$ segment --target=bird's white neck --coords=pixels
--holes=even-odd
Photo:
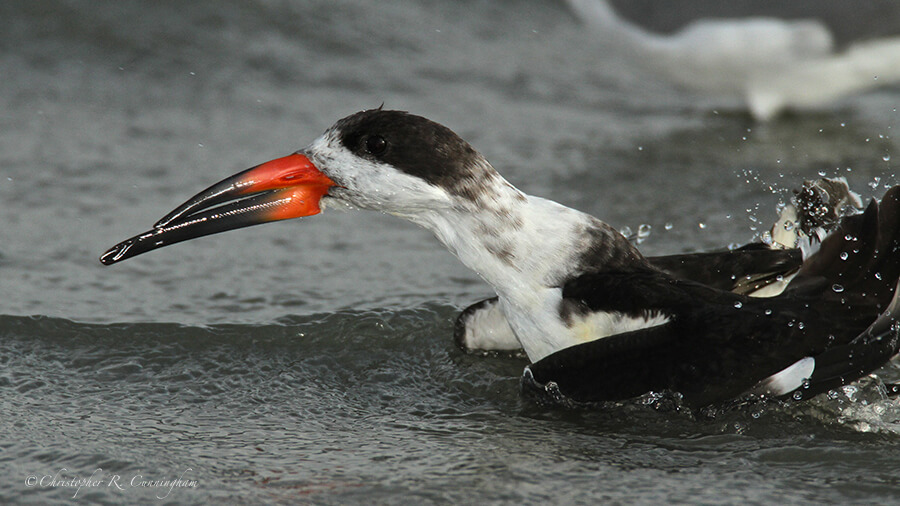
[[[559,317],[563,283],[584,272],[586,266],[597,267],[596,263],[585,264],[584,257],[622,259],[622,252],[631,259],[641,259],[640,254],[616,231],[596,218],[554,202],[522,193],[491,170],[492,176],[480,182],[477,195],[457,198],[452,206],[404,217],[432,231],[441,242],[467,266],[479,274],[495,290],[511,327],[531,360],[537,360],[557,350],[579,342],[572,330]]]
[[[476,199],[458,198],[453,206],[406,217],[412,221],[432,231],[438,239],[443,244],[467,266],[476,272],[500,294],[521,289],[523,284],[535,287],[558,286],[578,247],[573,243],[591,220],[589,216],[551,201],[527,195],[510,185],[498,175]]]

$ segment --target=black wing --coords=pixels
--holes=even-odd
[[[719,252],[697,253],[648,257],[651,264],[677,278],[694,281],[719,289],[732,291],[739,286],[744,288],[739,293],[748,293],[777,281],[780,275],[784,277],[798,270],[802,262],[802,255],[799,249],[775,250],[762,243],[751,243],[740,248]]]
[[[579,403],[625,399],[647,391],[668,389],[681,392],[690,405],[701,406],[731,399],[751,389],[754,385],[804,358],[813,357],[817,365],[801,394],[802,398],[854,380],[882,365],[898,351],[898,303],[895,297],[900,265],[900,188],[887,192],[880,207],[873,202],[864,213],[844,220],[836,232],[824,240],[819,252],[811,257],[781,296],[763,299],[748,297],[650,270],[635,272],[607,272],[586,274],[568,282],[563,289],[563,297],[587,311],[609,311],[631,314],[652,311],[670,316],[668,324],[609,337],[559,351],[528,367],[536,384],[555,383],[563,395]]]
[[[669,316],[669,322],[663,325],[612,336],[562,350],[530,366],[534,378],[538,383],[555,382],[563,394],[580,402],[590,402],[627,399],[648,391],[672,390],[680,392],[690,405],[700,406],[732,398],[748,390],[758,382],[784,369],[802,358],[822,351],[827,340],[824,335],[818,348],[810,337],[821,333],[830,324],[816,306],[808,308],[805,298],[756,299],[651,272],[638,273],[609,273],[585,275],[567,284],[563,296],[576,301],[590,310],[635,314],[639,311],[652,311]],[[865,322],[855,329],[859,333],[869,323]]]

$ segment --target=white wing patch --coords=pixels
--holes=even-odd
[[[815,359],[811,357],[806,357],[777,373],[759,382],[756,386],[751,389],[750,393],[764,395],[771,395],[776,396],[783,395],[801,387],[805,381],[811,377],[815,368]]]
[[[458,338],[461,345],[468,350],[499,351],[513,351],[523,349],[499,303],[495,301],[484,306],[465,317],[463,335]],[[631,331],[662,325],[668,322],[669,318],[663,315],[644,317],[633,317],[613,312],[597,312],[579,319],[563,333],[565,338],[556,343],[556,350],[610,336]]]
[[[748,296],[759,298],[766,298],[778,296],[784,291],[797,272],[795,272],[762,287],[752,292],[747,293]]]
[[[570,328],[575,342],[569,343],[566,347],[573,345],[619,334],[666,324],[670,321],[668,316],[660,314],[636,317],[617,312],[608,312],[598,311],[585,316],[575,321]]]
[[[469,315],[465,322],[465,328],[461,343],[464,348],[468,350],[501,351],[513,351],[523,349],[509,324],[498,303],[496,301],[480,308]]]

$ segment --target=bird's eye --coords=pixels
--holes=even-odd
[[[379,155],[385,152],[387,147],[387,143],[384,138],[378,135],[372,135],[367,138],[365,142],[366,151],[371,154],[375,155]]]

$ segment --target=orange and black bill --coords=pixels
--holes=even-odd
[[[204,190],[171,212],[155,224],[153,229],[122,242],[111,248],[100,257],[101,264],[109,265],[157,248],[203,236],[268,222],[313,215],[320,212],[319,201],[335,183],[316,168],[306,156],[299,152],[285,157],[273,160],[234,175]]]

